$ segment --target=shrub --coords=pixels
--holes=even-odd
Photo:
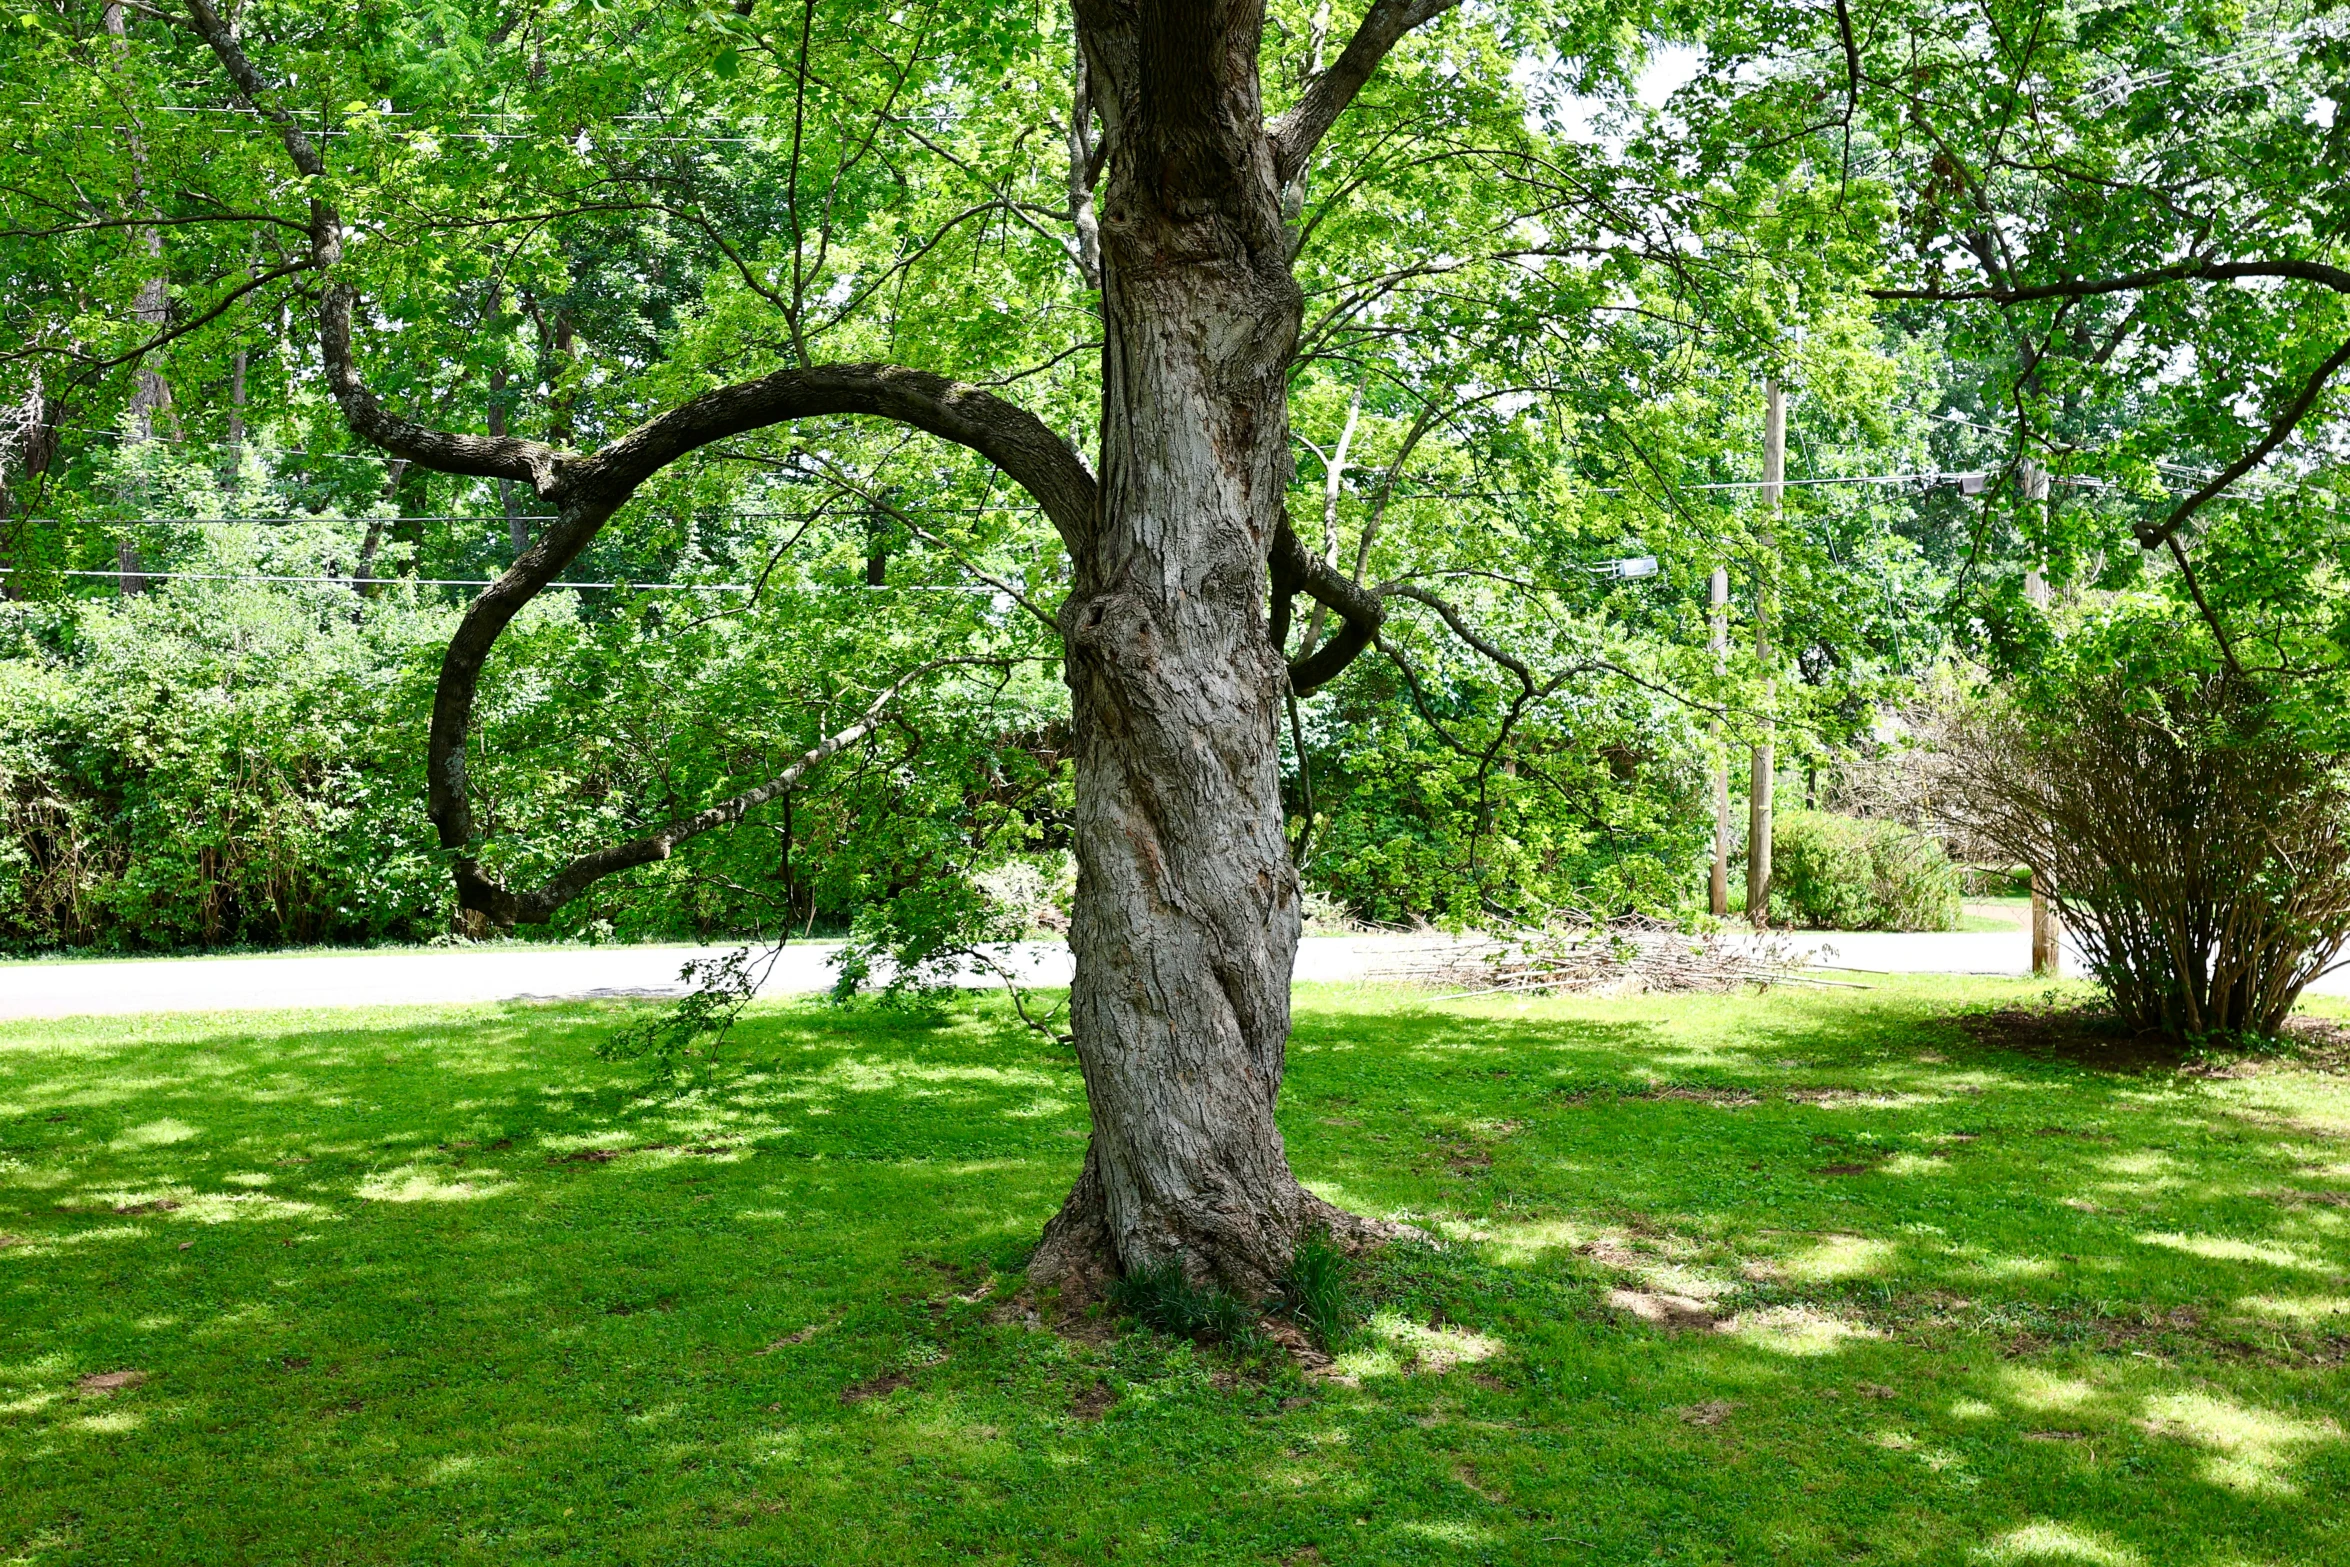
[[[2299,737],[2271,700],[2242,679],[2215,672],[2159,674],[2084,660],[2069,682],[2051,682],[2030,701],[1988,700],[1950,723],[1942,739],[1949,807],[1983,836],[2046,876],[2058,908],[2122,1018],[2135,1026],[2191,1040],[2277,1030],[2307,983],[2330,967],[2350,934],[2350,801],[2342,758]]]
[[[1960,925],[1960,875],[1937,840],[1899,823],[1806,811],[1781,812],[1774,823],[1771,897],[1775,914],[1786,921],[1824,929],[1946,931]]]

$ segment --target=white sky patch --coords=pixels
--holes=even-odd
[[[1565,89],[1565,63],[1555,57],[1543,58],[1521,57],[1512,70],[1513,83],[1525,94],[1530,104],[1529,129],[1540,132],[1544,115],[1553,116],[1566,135],[1575,142],[1621,145],[1623,128],[1613,122],[1615,106],[1605,99],[1581,96]],[[1698,74],[1704,63],[1704,50],[1692,44],[1652,41],[1649,58],[1634,81],[1634,97],[1645,108],[1656,111]]]
[[[1642,104],[1652,109],[1661,108],[1672,95],[1696,76],[1704,63],[1704,52],[1694,44],[1664,43],[1655,48],[1635,83],[1636,96]]]

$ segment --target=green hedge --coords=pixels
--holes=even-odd
[[[1898,823],[1792,810],[1778,815],[1773,833],[1772,900],[1774,915],[1782,922],[1826,929],[1946,931],[1960,927],[1962,877],[1938,841]]]

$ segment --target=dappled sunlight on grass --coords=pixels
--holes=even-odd
[[[1410,1562],[2068,1562],[2313,1567],[2350,1558],[2342,1417],[2350,1316],[2350,1164],[2334,1081],[2280,1067],[2236,1079],[2102,1071],[1989,1050],[1939,1018],[1969,1000],[2038,994],[1989,982],[1889,982],[1863,993],[1430,1004],[1405,991],[1301,993],[1282,1132],[1309,1188],[1349,1209],[1409,1219],[1446,1243],[1371,1258],[1355,1282],[1367,1317],[1336,1345],[1336,1377],[1094,1323],[1064,1338],[1019,1296],[1018,1264],[1083,1157],[1086,1112],[1074,1063],[982,1000],[931,1015],[798,1004],[755,1007],[710,1083],[656,1090],[588,1050],[626,1009],[583,1005],[0,1026],[0,1451],[20,1517],[0,1522],[0,1559],[235,1560],[262,1526],[282,1560]],[[145,1506],[203,1475],[203,1509]]]
[[[1972,1553],[1972,1559],[1996,1567],[2005,1567],[2009,1564],[2078,1564],[2082,1567],[2139,1567],[2145,1559],[2137,1552],[2114,1543],[2106,1535],[2051,1522],[2037,1522],[2009,1531]]]
[[[2257,1242],[2222,1236],[2165,1232],[2145,1232],[2134,1237],[2143,1244],[2162,1247],[2213,1260],[2263,1264],[2268,1267],[2306,1271],[2325,1271],[2330,1265],[2324,1260],[2304,1255],[2292,1247],[2274,1242]]]
[[[1853,1235],[1831,1235],[1784,1258],[1778,1266],[1788,1277],[1806,1282],[1829,1282],[1863,1277],[1886,1270],[1899,1254],[1896,1243]]]
[[[1463,1365],[1472,1365],[1491,1359],[1502,1352],[1503,1344],[1497,1338],[1454,1327],[1425,1325],[1392,1311],[1375,1312],[1364,1330],[1373,1342],[1361,1350],[1341,1354],[1336,1363],[1340,1375],[1355,1377],[1412,1374],[1441,1375]]]
[[[1835,1354],[1851,1340],[1877,1338],[1878,1332],[1861,1321],[1822,1307],[1810,1305],[1786,1305],[1760,1308],[1738,1314],[1719,1325],[1718,1331],[1736,1336],[1750,1345],[1779,1354],[1810,1357]]]
[[[2257,1315],[2308,1325],[2324,1324],[2338,1318],[2350,1318],[2350,1296],[2326,1296],[2291,1298],[2255,1295],[2244,1297],[2236,1302],[2237,1309]]]
[[[460,1179],[446,1178],[434,1171],[404,1167],[382,1172],[357,1185],[357,1196],[372,1201],[394,1203],[437,1203],[481,1201],[514,1190],[516,1183],[500,1180],[496,1170],[477,1170]]]
[[[2306,1420],[2199,1392],[2182,1392],[2148,1399],[2143,1424],[2150,1433],[2188,1441],[2210,1453],[2200,1472],[2212,1483],[2237,1490],[2297,1495],[2299,1488],[2289,1474],[2296,1451],[2317,1444],[2339,1444],[2344,1436],[2334,1419]]]

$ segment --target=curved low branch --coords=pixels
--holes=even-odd
[[[1375,639],[1386,615],[1379,594],[1352,580],[1298,540],[1285,514],[1275,534],[1269,562],[1271,578],[1270,634],[1277,650],[1286,645],[1292,599],[1302,591],[1340,616],[1339,631],[1308,657],[1288,667],[1293,693],[1304,697],[1336,677]]]
[[[646,423],[590,456],[562,462],[564,485],[615,505],[660,468],[695,449],[751,430],[807,417],[859,414],[892,419],[973,449],[986,457],[1036,499],[1074,554],[1091,539],[1097,500],[1097,483],[1078,454],[1035,415],[984,390],[934,373],[877,362],[794,368],[704,394]]]
[[[428,810],[443,849],[454,852],[461,906],[471,915],[509,921],[520,908],[516,896],[482,874],[473,856],[476,833],[464,759],[481,672],[496,641],[516,614],[580,554],[637,487],[667,464],[705,445],[764,426],[807,417],[858,414],[890,418],[975,449],[1032,494],[1075,554],[1089,544],[1098,507],[1098,485],[1078,454],[1033,415],[990,393],[930,372],[872,363],[802,367],[708,392],[635,428],[595,453],[577,455],[540,442],[435,430],[386,411],[360,377],[350,348],[357,291],[339,282],[328,286],[320,310],[321,347],[331,389],[353,433],[391,454],[435,471],[526,482],[556,510],[556,522],[470,605],[445,651],[434,701],[428,756]],[[312,184],[311,264],[329,270],[341,260],[341,218],[320,191],[327,169],[317,146],[282,107],[208,0],[186,0],[197,27],[247,103],[277,127],[289,159]],[[646,853],[659,836],[610,854]]]
[[[686,452],[752,429],[800,417],[876,413],[974,447],[1034,494],[1076,553],[1092,533],[1098,487],[1079,457],[1035,416],[985,392],[928,372],[871,364],[818,366],[783,372],[698,397],[587,456],[569,456],[531,443],[448,436],[399,423],[440,443],[408,446],[454,460],[478,453],[488,460],[504,450],[551,464],[552,478],[536,487],[556,504],[556,519],[507,572],[474,600],[448,643],[436,689],[428,751],[428,812],[443,848],[469,857],[476,833],[464,759],[480,677],[495,642],[516,614],[578,557],[644,479]],[[497,917],[496,889],[467,873],[468,859],[459,861],[458,881],[462,906]]]
[[[825,737],[767,781],[670,823],[643,837],[578,856],[538,887],[516,894],[488,876],[470,859],[458,862],[457,878],[469,894],[464,906],[481,910],[494,925],[541,924],[596,882],[621,871],[668,859],[678,844],[719,827],[731,825],[796,785],[809,771],[871,733],[904,690],[921,676],[951,665],[1001,662],[982,658],[944,658],[918,665],[881,692],[852,723]]]
[[[1376,0],[1337,60],[1311,82],[1297,103],[1266,128],[1274,150],[1276,186],[1286,186],[1297,174],[1336,119],[1348,107],[1388,53],[1409,32],[1458,5],[1461,0]]]

